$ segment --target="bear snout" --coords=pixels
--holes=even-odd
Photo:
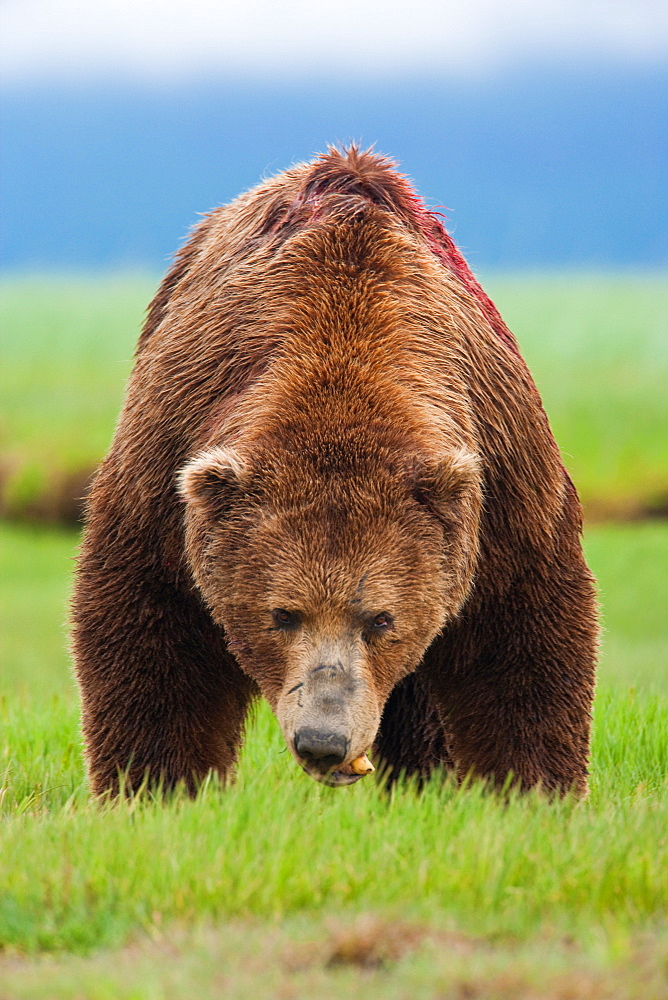
[[[341,643],[334,649],[318,649],[288,672],[284,689],[276,707],[276,713],[287,743],[298,764],[315,780],[333,786],[351,784],[361,776],[351,768],[351,762],[362,754],[372,745],[380,720],[380,712],[371,677],[357,657]]]
[[[318,730],[311,728],[303,728],[294,734],[294,744],[296,753],[306,764],[324,772],[331,770],[344,761],[348,753],[350,742],[344,733],[334,731]]]

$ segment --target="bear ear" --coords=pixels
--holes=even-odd
[[[177,488],[182,499],[193,506],[202,513],[217,519],[224,517],[246,471],[244,463],[238,454],[229,448],[218,447],[199,454],[178,473]]]
[[[467,502],[474,508],[469,512],[477,515],[480,499],[481,477],[481,465],[479,457],[468,449],[461,449],[440,458],[428,458],[416,466],[413,490],[416,500],[431,511],[445,524],[461,517],[463,503]]]

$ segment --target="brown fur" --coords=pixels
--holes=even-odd
[[[211,214],[199,225],[153,300],[116,436],[93,486],[74,599],[74,646],[91,783],[96,793],[117,788],[120,771],[135,789],[145,777],[195,787],[211,768],[227,776],[236,758],[249,703],[260,691],[275,709],[295,757],[294,731],[333,718],[348,738],[347,762],[374,742],[386,769],[426,775],[438,763],[503,783],[510,772],[521,787],[585,791],[597,631],[593,583],[581,553],[579,502],[561,461],[532,379],[507,328],[441,227],[387,160],[352,148],[291,169]],[[286,632],[271,618],[275,608],[295,609],[300,627]],[[386,629],[372,625],[380,612],[393,615]]]

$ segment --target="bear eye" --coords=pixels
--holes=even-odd
[[[281,608],[272,610],[272,615],[276,626],[282,629],[289,629],[296,628],[300,622],[300,616],[298,612],[292,612]]]
[[[391,615],[385,611],[375,616],[372,622],[372,627],[375,629],[383,629],[391,627],[393,623],[393,619]]]

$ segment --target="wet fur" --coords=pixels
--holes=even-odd
[[[183,502],[177,490],[177,474],[204,451],[243,444],[287,508],[308,510],[315,484],[331,482],[330,508],[345,500],[348,478],[364,467],[369,485],[391,465],[395,479],[410,474],[418,502],[451,522],[453,546],[474,539],[459,561],[467,569],[452,584],[457,614],[423,654],[417,672],[389,693],[376,745],[388,771],[426,774],[438,763],[503,784],[510,771],[522,788],[538,784],[549,791],[586,790],[597,627],[594,587],[580,548],[580,506],[550,431],[539,397],[515,341],[436,217],[427,212],[405,179],[382,157],[353,150],[335,151],[274,177],[199,223],[149,309],[117,434],[92,488],[73,602],[75,665],[82,693],[84,736],[91,784],[97,793],[117,788],[120,771],[135,789],[145,778],[194,788],[211,768],[228,775],[237,757],[248,707],[260,688],[237,663],[243,652],[230,647],[195,584],[202,551],[193,535],[186,552]],[[444,455],[476,456],[480,473],[459,494],[455,474],[447,510],[440,509],[434,471]],[[327,436],[311,441],[310,430],[327,394],[341,400],[340,421]],[[301,442],[310,456],[296,481],[280,449],[287,438]],[[351,349],[358,360],[356,379],[346,383]]]

